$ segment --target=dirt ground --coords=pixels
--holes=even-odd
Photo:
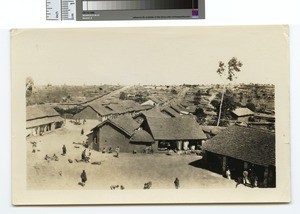
[[[122,185],[127,189],[142,189],[145,183],[151,181],[152,185],[151,189],[170,189],[174,188],[174,181],[177,176],[180,182],[180,188],[192,189],[201,188],[235,188],[235,182],[224,178],[220,175],[198,167],[195,167],[193,163],[197,162],[202,157],[195,155],[180,155],[176,154],[168,155],[160,153],[154,154],[139,154],[121,153],[118,159],[112,154],[103,154],[99,152],[91,150],[91,162],[97,161],[101,161],[101,165],[94,165],[90,163],[76,162],[75,159],[81,159],[81,154],[84,149],[82,145],[73,144],[73,142],[82,143],[86,138],[86,134],[98,123],[94,121],[89,121],[83,125],[75,125],[67,121],[66,126],[61,129],[45,135],[27,139],[27,185],[28,189],[91,189],[110,189],[110,185]],[[79,186],[81,170],[85,170],[87,174],[87,182],[85,187]],[[43,159],[47,153],[49,156],[58,155],[59,161],[47,161]],[[37,141],[37,152],[32,154],[32,141]],[[67,156],[61,156],[63,144],[67,149]],[[84,136],[80,134],[82,127],[85,131]],[[72,159],[74,163],[69,163],[67,159]]]

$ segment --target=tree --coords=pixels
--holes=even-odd
[[[125,92],[121,92],[120,95],[119,99],[121,100],[125,100],[126,98],[126,93]]]
[[[33,77],[27,77],[26,80],[26,97],[30,97],[33,91],[34,83],[33,79],[31,78]]]
[[[252,102],[248,102],[246,105],[247,108],[254,112],[255,112],[256,108],[254,104]]]
[[[172,94],[177,95],[178,93],[178,91],[174,89],[172,89],[171,92]]]
[[[199,105],[200,104],[201,96],[201,92],[199,89],[195,94],[194,99],[194,103],[195,105]]]
[[[230,82],[236,79],[236,73],[241,71],[240,68],[244,65],[235,57],[234,57],[228,61],[227,65],[225,65],[225,63],[221,61],[219,62],[219,66],[217,70],[217,73],[221,78],[226,80]],[[225,84],[223,87],[222,95],[219,108],[219,111],[217,125],[218,127],[220,122],[222,111],[222,107],[224,99],[225,89],[226,91]]]
[[[221,112],[221,117],[230,118],[230,114],[235,108],[236,110],[237,104],[234,100],[233,96],[232,96],[229,94],[225,93],[223,99],[222,105],[220,105],[221,101],[222,100],[219,100],[215,99],[211,101],[211,105],[216,109],[214,110],[218,113]],[[219,108],[221,107],[222,109]]]
[[[205,121],[206,115],[203,109],[199,107],[197,107],[195,111],[195,115],[197,119],[197,122],[201,124],[203,124]]]

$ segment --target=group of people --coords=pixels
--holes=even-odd
[[[32,153],[35,153],[37,151],[41,151],[37,149],[37,143],[38,142],[34,141],[32,143],[31,141],[32,147]],[[41,142],[40,140],[39,143]]]
[[[54,153],[55,154],[51,157],[46,154],[44,159],[49,162],[50,160],[59,161],[59,160],[58,156]]]
[[[86,149],[85,148],[81,155],[81,161],[86,162],[90,162],[91,155],[91,151],[89,150],[88,154]]]
[[[105,146],[102,150],[103,155],[104,153],[108,152],[106,153],[112,153],[112,148],[110,146],[107,152],[106,150]]]
[[[254,187],[258,187],[258,182],[259,180],[257,175],[250,169],[246,170],[245,169],[242,173],[242,176],[237,178],[236,183],[236,187],[240,184],[242,184],[246,186],[254,188]],[[231,179],[231,174],[229,169],[226,170],[226,175],[228,179]]]
[[[111,184],[110,189],[113,190],[120,188],[122,190],[124,190],[126,188],[122,185],[112,185]]]
[[[175,188],[178,189],[179,189],[180,185],[180,183],[178,177],[176,177],[174,181]],[[150,189],[152,185],[152,182],[150,181],[144,184],[144,188],[142,189]]]
[[[116,153],[115,156],[116,157],[118,158],[119,157],[120,149],[118,145],[115,150]],[[105,152],[106,154],[106,150],[105,146],[102,150],[103,155]],[[110,147],[107,152],[110,153],[112,153],[112,148]]]

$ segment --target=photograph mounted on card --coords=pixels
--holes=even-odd
[[[214,203],[281,203],[290,201],[289,79],[289,30],[287,26],[228,26],[224,27],[167,27],[68,29],[16,29],[11,31],[12,109],[12,171],[13,205],[94,204],[157,204]]]

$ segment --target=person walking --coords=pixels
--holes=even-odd
[[[116,156],[118,159],[119,155],[120,149],[117,145],[116,151],[115,149],[116,153]]]
[[[66,147],[67,146],[63,145],[62,150],[62,155],[65,156],[67,151]]]
[[[86,161],[86,149],[84,149],[83,153],[82,151],[81,159],[84,161]]]
[[[176,178],[174,182],[176,190],[177,189],[179,188],[180,184],[179,185],[179,180],[176,176]]]
[[[83,185],[84,187],[87,180],[87,176],[85,170],[83,170],[81,174],[82,187]]]

